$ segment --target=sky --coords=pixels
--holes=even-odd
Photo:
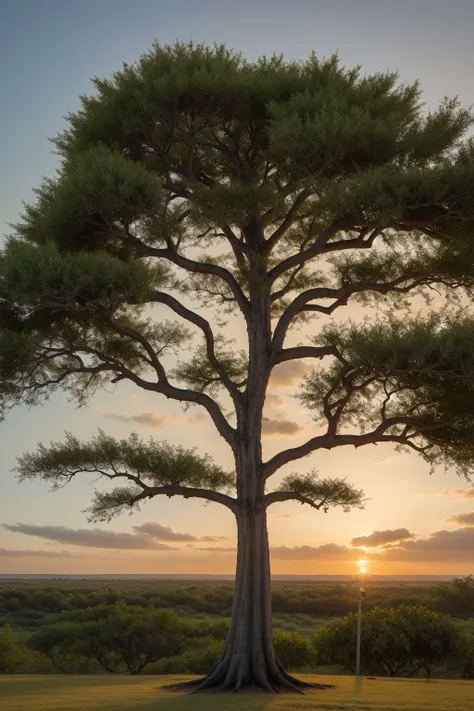
[[[171,44],[177,39],[224,43],[252,59],[264,54],[283,53],[287,59],[303,59],[313,51],[323,57],[337,50],[345,66],[362,65],[363,72],[398,70],[402,81],[420,80],[427,108],[432,108],[447,95],[458,95],[464,105],[474,104],[474,85],[472,81],[472,38],[474,30],[474,3],[469,0],[331,0],[239,0],[165,0],[0,0],[0,100],[0,233],[6,235],[44,175],[52,175],[58,163],[48,139],[65,126],[64,115],[77,109],[79,94],[92,92],[90,77],[107,77],[124,62],[133,62],[156,41]],[[18,484],[13,470],[17,456],[35,449],[37,443],[61,439],[65,430],[88,439],[100,428],[121,438],[133,431],[198,449],[225,466],[231,466],[231,456],[206,416],[194,410],[183,412],[179,406],[121,384],[113,391],[97,393],[87,408],[78,409],[61,393],[36,409],[16,408],[0,426],[1,476],[0,521],[0,573],[232,573],[235,559],[235,526],[230,513],[213,503],[156,499],[131,517],[121,516],[109,524],[89,524],[85,512],[95,483],[85,476],[53,494],[44,483]],[[474,496],[472,487],[449,471],[436,471],[430,478],[427,466],[413,454],[398,454],[388,445],[319,453],[291,467],[300,473],[316,467],[323,476],[345,476],[368,495],[365,509],[347,514],[336,510],[323,514],[292,503],[274,505],[268,518],[274,574],[345,574],[357,571],[357,562],[363,557],[371,574],[467,574],[474,571]],[[265,451],[267,455],[304,441],[312,430],[310,417],[291,396],[308,367],[304,362],[300,367],[282,366],[271,381]]]

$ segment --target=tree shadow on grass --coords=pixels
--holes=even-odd
[[[155,703],[156,711],[263,711],[272,707],[275,702],[276,697],[257,692],[240,692],[236,694],[230,692],[217,694],[208,693],[198,694],[163,694],[161,699],[158,694]]]

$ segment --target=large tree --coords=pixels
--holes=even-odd
[[[232,617],[225,651],[215,667],[194,689],[235,689],[255,684],[267,690],[300,687],[275,658],[271,638],[270,571],[266,513],[271,503],[295,500],[316,508],[361,506],[362,493],[343,480],[319,479],[316,473],[287,476],[276,491],[267,490],[268,480],[282,467],[323,448],[390,443],[419,452],[429,463],[453,464],[467,476],[474,453],[474,324],[469,309],[470,289],[474,285],[473,240],[474,147],[466,138],[473,117],[454,100],[446,100],[431,114],[423,109],[418,85],[400,85],[394,72],[363,76],[359,69],[345,70],[336,58],[291,63],[278,56],[251,63],[226,48],[176,44],[172,47],[156,46],[135,65],[125,66],[109,80],[95,80],[95,95],[82,97],[82,108],[68,117],[68,128],[54,140],[62,162],[56,177],[43,183],[4,247],[0,265],[0,365],[2,405],[6,409],[18,402],[34,404],[61,387],[84,403],[99,386],[126,380],[149,392],[205,409],[233,454],[234,472],[228,472],[192,451],[134,437],[120,442],[100,432],[92,442],[82,443],[72,436],[19,459],[21,478],[40,478],[60,486],[82,472],[95,472],[122,485],[96,493],[91,508],[92,520],[106,520],[158,495],[199,497],[226,506],[236,516],[238,535],[237,567]],[[265,396],[272,371],[278,364],[303,358],[315,361],[299,397],[314,412],[314,433],[305,443],[264,459],[261,439]],[[226,341],[225,318],[243,320],[248,339],[242,351]],[[336,319],[346,305],[358,301],[374,319],[359,326]],[[188,360],[168,365],[192,341],[194,350]],[[430,308],[430,294],[446,300],[448,311]],[[411,301],[425,295],[421,316],[409,310]],[[307,342],[298,344],[295,328],[301,327]]]

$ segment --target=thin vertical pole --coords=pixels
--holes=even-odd
[[[362,597],[359,592],[358,608],[357,629],[356,656],[356,676],[359,677],[360,675],[360,664],[361,630],[361,623],[362,601]]]

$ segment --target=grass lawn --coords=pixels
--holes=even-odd
[[[336,689],[310,692],[304,695],[280,695],[270,696],[260,693],[191,696],[160,691],[160,686],[174,681],[171,677],[143,676],[135,678],[127,676],[27,676],[0,676],[0,711],[152,711],[257,711],[344,711],[467,711],[474,708],[474,681],[418,680],[363,680],[357,688],[353,677],[317,677],[317,681],[325,681],[335,684]]]

